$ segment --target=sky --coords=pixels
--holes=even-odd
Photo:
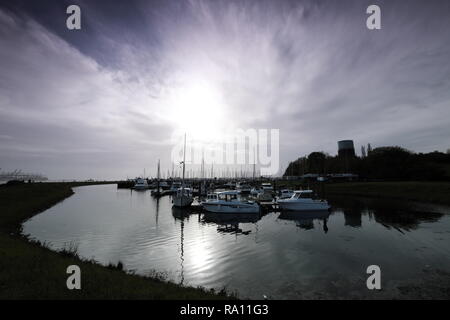
[[[417,152],[446,151],[450,146],[450,1],[349,1],[224,1],[99,1],[0,1],[0,167],[2,171],[18,169],[44,174],[51,179],[121,179],[145,174],[154,176],[159,158],[163,173],[171,169],[171,153],[180,133],[186,133],[191,144],[217,139],[233,129],[279,129],[279,174],[283,174],[288,162],[317,150],[337,154],[337,140],[353,139],[358,154],[361,146],[370,143],[373,147],[398,145]],[[76,3],[81,9],[81,30],[68,30],[66,7]],[[366,7],[376,3],[381,9],[381,30],[368,30]]]

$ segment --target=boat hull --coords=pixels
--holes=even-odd
[[[202,205],[205,211],[213,213],[227,213],[231,214],[240,213],[259,213],[260,210],[259,205],[255,204],[257,203],[249,204],[231,204],[211,203],[203,203]]]
[[[330,205],[325,201],[312,201],[304,202],[285,200],[279,200],[278,203],[279,207],[283,210],[292,211],[307,211],[326,210],[330,209]]]
[[[178,207],[189,207],[192,203],[194,198],[185,196],[184,197],[180,197],[174,196],[173,199],[173,206]]]

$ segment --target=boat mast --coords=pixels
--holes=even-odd
[[[186,140],[186,134],[185,132],[184,141],[184,145],[183,158],[182,181],[182,200],[183,198],[184,192],[184,188],[185,172],[185,162]]]
[[[254,157],[253,161],[254,159],[253,164],[253,182],[255,179],[255,174],[256,158],[256,149],[254,146],[254,153],[253,157]]]
[[[157,194],[159,194],[160,190],[160,159],[158,159],[157,175]]]

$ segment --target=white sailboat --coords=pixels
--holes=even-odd
[[[178,189],[173,197],[173,206],[178,207],[187,207],[191,205],[193,201],[193,196],[191,188],[186,188],[184,178],[185,180],[185,166],[186,144],[186,135],[185,133],[184,142],[183,160],[182,181],[181,188]]]

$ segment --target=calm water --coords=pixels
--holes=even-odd
[[[236,291],[240,297],[261,299],[265,295],[273,299],[345,297],[368,297],[374,293],[366,289],[366,268],[373,263],[381,267],[383,289],[388,292],[397,284],[404,284],[421,278],[430,269],[450,270],[450,209],[445,207],[355,198],[329,198],[334,210],[330,213],[288,215],[272,212],[262,216],[252,215],[224,222],[205,215],[172,209],[171,197],[164,197],[157,201],[144,191],[117,190],[115,185],[75,187],[75,195],[24,223],[24,233],[37,240],[44,241],[56,250],[72,245],[77,247],[80,256],[106,264],[121,261],[126,269],[149,276],[157,271],[176,283]]]

